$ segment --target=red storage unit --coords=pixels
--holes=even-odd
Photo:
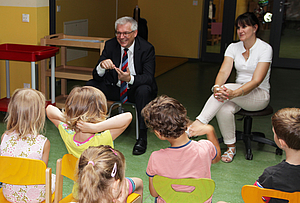
[[[56,47],[42,46],[33,45],[11,44],[1,44],[0,47],[0,59],[5,60],[6,60],[6,93],[7,97],[5,98],[0,99],[0,111],[7,111],[7,107],[9,102],[10,95],[9,68],[9,60],[20,61],[31,62],[31,80],[32,88],[35,88],[35,62],[41,60],[46,59],[52,57],[56,56],[55,55],[59,50],[60,49]]]

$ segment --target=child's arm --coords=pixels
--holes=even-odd
[[[217,138],[214,128],[214,127],[208,124],[205,125],[203,124],[198,120],[197,120],[191,125],[194,127],[191,131],[191,128],[189,129],[190,135],[195,136],[199,135],[203,135],[206,134],[207,136],[207,140],[211,141],[216,148],[217,150],[217,155],[213,161],[212,159],[212,163],[216,163],[220,161],[221,157],[221,151],[218,139]],[[192,131],[193,133],[190,132]]]
[[[215,131],[213,127],[214,126],[209,125],[205,125],[205,128],[207,128],[207,133],[206,131],[207,138],[210,142],[211,141],[216,148],[217,150],[217,154],[215,158],[215,159],[212,160],[212,163],[216,163],[220,161],[221,157],[221,151],[218,139],[217,138]]]
[[[89,123],[81,121],[77,122],[76,127],[82,131],[83,132],[94,133],[101,132],[109,129],[112,136],[113,141],[114,140],[127,128],[130,123],[132,119],[132,116],[130,112],[128,112],[126,113],[119,114],[104,121],[98,123],[92,124],[94,123]]]
[[[159,196],[155,189],[153,185],[153,177],[149,177],[149,189],[151,196],[156,197],[158,197]]]
[[[1,137],[1,144],[4,137],[4,132]]]
[[[118,183],[123,185],[120,186],[121,190],[119,195],[116,200],[115,198],[113,201],[115,203],[125,203],[127,199],[128,195],[128,188],[129,186],[127,181],[125,177],[125,181],[124,179],[121,183]]]
[[[44,161],[47,167],[48,164],[49,155],[50,149],[50,141],[47,139],[46,141],[43,149],[42,160],[43,161]]]
[[[135,190],[133,192],[141,195],[141,199],[143,199],[143,183],[142,179],[134,177],[131,177],[131,178],[134,182],[135,186]]]
[[[46,112],[47,116],[52,123],[53,123],[57,128],[59,124],[62,120],[63,122],[63,113],[56,107],[52,105],[48,105],[46,109]]]

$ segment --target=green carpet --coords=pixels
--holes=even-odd
[[[237,144],[237,154],[231,164],[220,162],[212,165],[211,170],[212,178],[216,184],[216,188],[213,197],[213,203],[221,200],[234,203],[242,203],[241,192],[242,186],[246,184],[253,184],[266,167],[277,164],[285,158],[285,153],[281,156],[275,155],[275,148],[267,145],[252,143],[253,157],[253,161],[245,160],[245,148],[243,142],[240,140]],[[190,119],[194,120],[201,110],[207,99],[211,94],[210,89],[213,84],[220,65],[215,63],[207,63],[190,61],[161,75],[156,78],[159,89],[158,95],[166,94],[177,99],[187,108]],[[136,156],[132,156],[132,149],[135,143],[135,121],[133,121],[123,134],[115,140],[115,148],[121,151],[125,156],[127,165],[126,172],[126,176],[131,177],[139,177],[143,179],[144,183],[144,202],[154,202],[154,198],[150,196],[148,185],[148,177],[145,173],[149,157],[152,152],[169,146],[168,142],[159,140],[152,132],[148,132],[148,146],[147,151],[144,155]],[[299,107],[300,102],[299,93],[299,85],[300,71],[295,69],[273,68],[271,76],[271,104],[275,111],[284,107]],[[56,160],[62,157],[67,151],[56,127],[47,119],[45,135],[50,139],[51,147],[49,161],[49,165],[55,174]],[[253,131],[264,132],[269,139],[273,139],[273,134],[271,128],[270,116],[253,118]],[[64,181],[64,196],[70,193],[72,188],[72,181]],[[4,113],[0,113],[0,133],[2,134],[5,130],[5,125],[3,122]],[[221,137],[216,121],[214,118],[210,123],[215,127],[218,137]],[[236,121],[237,129],[242,130],[243,121]],[[130,106],[125,107],[125,111],[130,111],[135,115]],[[235,77],[234,73],[228,81],[233,81]],[[221,144],[222,152],[227,147],[223,144]],[[205,136],[196,139],[205,139]]]

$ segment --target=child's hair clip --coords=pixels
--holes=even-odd
[[[89,161],[88,164],[92,164],[94,167],[94,162],[93,161]]]
[[[111,147],[110,150],[117,156],[118,156],[116,152],[115,153],[115,149],[114,151]]]
[[[115,162],[114,165],[113,169],[111,173],[111,177],[115,177],[115,176],[117,172],[117,165]]]

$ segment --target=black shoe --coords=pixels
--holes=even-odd
[[[147,141],[141,138],[139,138],[135,144],[134,148],[133,149],[133,155],[140,155],[145,153],[146,151],[147,145]]]

